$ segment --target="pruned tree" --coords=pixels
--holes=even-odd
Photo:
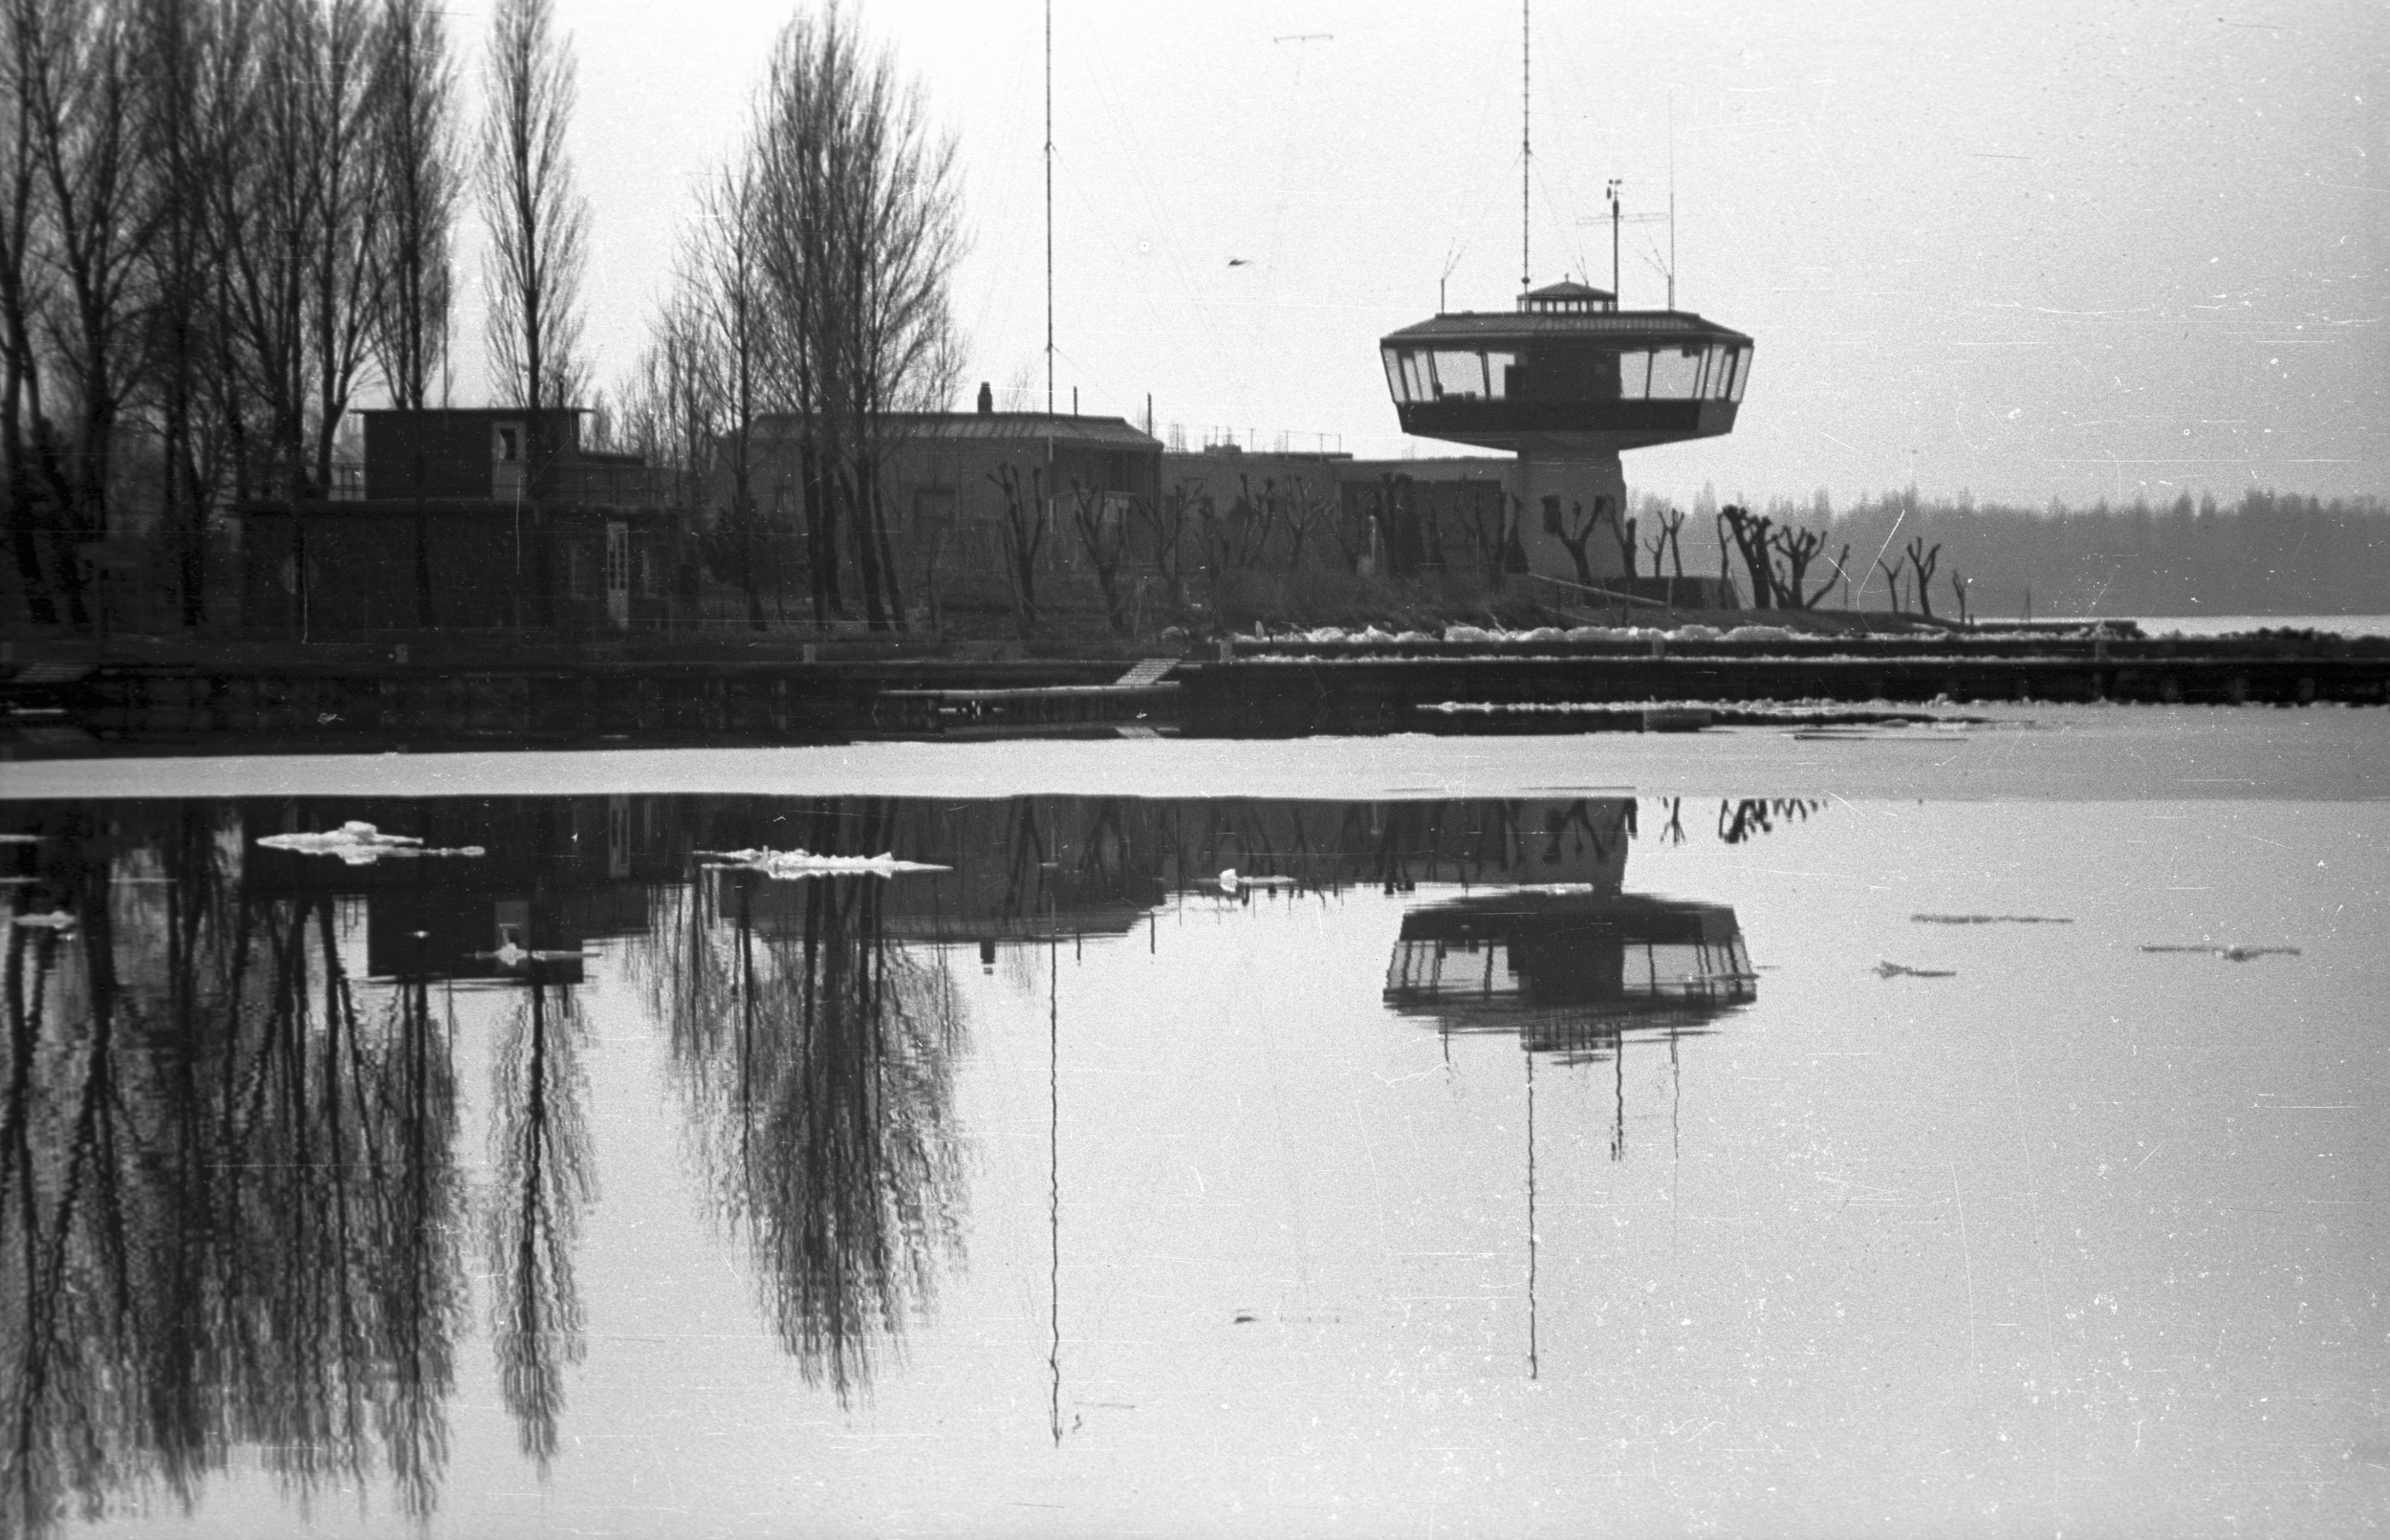
[[[1905,557],[1914,575],[1914,590],[1921,615],[1929,618],[1933,618],[1930,596],[1930,583],[1940,558],[1941,544],[1937,542],[1928,549],[1923,535],[1914,538],[1905,549]]]
[[[1588,548],[1594,534],[1612,512],[1611,500],[1605,495],[1597,495],[1590,515],[1582,503],[1572,503],[1566,516],[1560,515],[1557,496],[1546,496],[1545,507],[1548,525],[1558,537],[1571,557],[1580,585],[1595,587],[1595,575]]]
[[[1750,578],[1753,608],[1765,609],[1776,607],[1781,595],[1769,546],[1773,521],[1763,515],[1754,515],[1741,506],[1727,505],[1719,510],[1717,517],[1723,550],[1729,540],[1742,557]]]
[[[1025,479],[1011,463],[1001,463],[989,474],[1002,497],[1003,516],[1000,531],[1005,549],[1006,572],[1014,597],[1017,631],[1024,640],[1034,635],[1038,621],[1035,589],[1038,558],[1050,526],[1042,469],[1032,467]]]
[[[1963,624],[1971,624],[1971,608],[1966,580],[1955,568],[1950,575],[1950,582],[1959,611],[1959,618]]]
[[[1597,510],[1607,504],[1609,522],[1614,539],[1619,550],[1623,575],[1631,586],[1639,575],[1638,559],[1639,546],[1639,519],[1624,515],[1622,508],[1606,497],[1597,497]]]
[[[1901,571],[1898,565],[1887,566],[1880,556],[1875,560],[1875,567],[1885,575],[1887,582],[1888,602],[1891,614],[1904,613],[1901,591]]]
[[[1126,598],[1119,580],[1126,552],[1127,536],[1126,521],[1099,491],[1076,477],[1072,484],[1073,522],[1079,547],[1097,576],[1111,631],[1123,635],[1128,629]]]
[[[1193,497],[1188,488],[1182,482],[1154,501],[1141,500],[1132,507],[1148,531],[1148,551],[1173,614],[1184,613],[1186,603],[1184,581],[1184,541],[1193,513]]]
[[[1820,532],[1787,525],[1776,529],[1770,539],[1772,551],[1782,560],[1782,575],[1773,578],[1779,598],[1785,607],[1805,610],[1814,609],[1843,574],[1851,551],[1847,541],[1832,562],[1832,572],[1814,592],[1806,588],[1805,574],[1823,548],[1826,537]]]

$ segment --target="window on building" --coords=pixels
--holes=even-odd
[[[1624,400],[1643,400],[1649,393],[1652,355],[1650,350],[1624,350],[1619,356],[1619,399]]]
[[[1484,399],[1488,395],[1485,355],[1471,351],[1440,350],[1431,355],[1436,399]]]
[[[1681,401],[1695,399],[1698,393],[1704,351],[1698,348],[1668,348],[1655,351],[1651,356],[1648,399]]]

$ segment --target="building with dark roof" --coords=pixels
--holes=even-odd
[[[584,634],[659,620],[685,575],[684,510],[677,507],[670,476],[634,455],[589,449],[582,441],[583,408],[363,410],[362,475],[324,499],[255,499],[240,506],[244,622],[306,636],[532,626]]]
[[[1120,418],[984,410],[967,413],[891,413],[877,419],[886,451],[879,468],[881,514],[907,597],[927,600],[923,585],[947,597],[1004,594],[1006,477],[1043,505],[1046,531],[1037,558],[1046,570],[1064,571],[1076,564],[1075,514],[1082,509],[1104,530],[1129,533],[1134,505],[1160,495],[1162,443]],[[757,419],[750,441],[752,492],[771,523],[783,530],[800,530],[809,514],[802,460],[803,419],[793,414],[767,414]],[[718,466],[707,501],[727,502],[728,469]]]

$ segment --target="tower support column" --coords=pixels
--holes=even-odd
[[[1594,582],[1625,575],[1619,549],[1608,516],[1597,530],[1588,528],[1598,508],[1607,508],[1613,517],[1623,517],[1625,491],[1620,458],[1615,450],[1572,447],[1565,453],[1523,449],[1510,470],[1506,488],[1518,537],[1532,573],[1570,583],[1583,578],[1568,538],[1584,532],[1581,548]]]

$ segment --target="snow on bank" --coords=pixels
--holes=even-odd
[[[1770,642],[1865,639],[1958,642],[2079,640],[2100,628],[2090,625],[1978,634],[1951,632],[1938,634],[1908,629],[1882,631],[1817,631],[1754,623],[1725,628],[1695,623],[1669,627],[1583,625],[1567,628],[1501,629],[1455,623],[1439,634],[1417,630],[1391,632],[1373,626],[1358,630],[1333,627],[1239,633],[1231,640],[1242,645],[1492,643],[1601,642],[1623,643]]]

